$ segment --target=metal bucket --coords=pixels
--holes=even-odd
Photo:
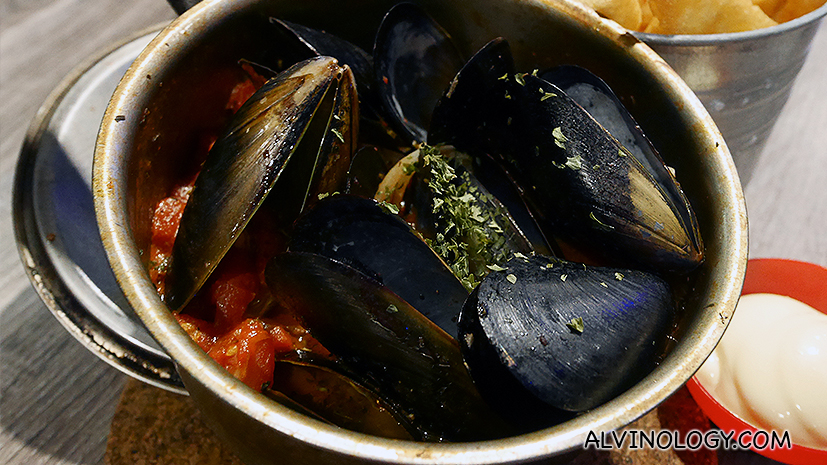
[[[749,180],[775,122],[789,96],[793,83],[807,56],[814,35],[827,11],[827,4],[801,17],[772,27],[743,32],[699,35],[668,35],[641,33],[633,33],[664,58],[698,96],[722,132],[735,162],[741,180],[745,185]]]

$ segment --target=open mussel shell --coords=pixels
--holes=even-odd
[[[456,322],[459,311],[468,295],[467,291],[442,261],[409,227],[399,216],[386,211],[374,200],[348,195],[337,195],[322,200],[298,219],[293,228],[293,238],[289,245],[290,251],[317,253],[345,263],[374,278],[414,307],[425,316],[449,334],[456,334]]]
[[[581,248],[580,252],[608,264],[628,264],[652,270],[686,272],[701,263],[703,247],[693,214],[674,179],[662,165],[654,174],[634,157],[586,111],[558,87],[530,73],[516,73],[508,44],[504,39],[495,39],[478,52],[457,75],[435,109],[429,135],[430,144],[449,143],[477,158],[488,154],[500,162],[516,185],[547,238],[561,239]]]
[[[283,358],[275,360],[274,383],[263,390],[264,394],[280,403],[308,416],[352,430],[381,437],[414,440],[409,428],[417,435],[415,428],[408,425],[408,419],[395,413],[389,405],[379,396],[358,382],[341,367],[332,362],[300,354],[294,354],[289,358]]]
[[[372,57],[364,50],[352,43],[335,35],[277,18],[270,18],[270,22],[283,41],[287,41],[283,48],[293,52],[295,56],[288,56],[287,60],[300,61],[315,56],[327,56],[335,58],[340,64],[350,67],[354,75],[360,95],[369,91],[373,77],[373,66]]]
[[[666,282],[652,274],[638,271],[594,267],[537,256],[513,259],[507,263],[507,270],[490,273],[466,303],[461,314],[459,341],[474,379],[487,384],[498,381],[501,386],[521,386],[515,391],[499,392],[491,401],[518,395],[525,390],[555,409],[575,412],[593,408],[611,399],[640,380],[655,367],[674,314],[671,291]],[[483,377],[499,371],[509,379],[493,380]]]
[[[383,147],[368,144],[361,147],[353,156],[348,173],[347,193],[369,198],[373,198],[386,174],[405,154],[401,152]]]
[[[510,109],[514,103],[502,97],[508,93],[509,82],[501,77],[513,76],[515,72],[514,61],[507,41],[502,38],[496,38],[485,45],[470,59],[454,77],[434,108],[427,140],[430,145],[446,144],[455,146],[460,151],[476,154],[483,152],[495,152],[493,148],[506,143],[508,135],[505,131],[509,125],[508,120],[514,110]]]
[[[385,16],[377,32],[373,55],[377,92],[391,123],[398,132],[414,143],[427,141],[427,132],[436,103],[453,77],[465,62],[447,32],[419,7],[409,3],[401,3],[390,9]]]
[[[673,204],[684,208],[677,208],[676,213],[681,214],[681,219],[688,234],[692,235],[694,242],[701,244],[699,228],[695,214],[688,200],[679,186],[671,170],[667,168],[660,155],[634,118],[611,88],[599,77],[582,67],[571,65],[563,65],[548,70],[540,74],[541,78],[558,86],[570,97],[579,104],[632,154],[653,176],[665,193],[669,195]]]
[[[683,218],[694,217],[687,209],[688,203],[676,204],[662,186],[664,182],[674,182],[673,178],[656,180],[653,174],[581,107],[556,86],[532,75],[515,75],[512,87],[512,99],[518,102],[510,127],[518,143],[512,145],[511,151],[501,154],[508,170],[525,190],[526,197],[544,228],[611,263],[626,263],[652,270],[686,272],[698,266],[702,259],[702,243],[692,224],[686,224]]]
[[[365,274],[334,260],[315,254],[289,252],[277,256],[268,264],[265,275],[267,282],[280,304],[295,309],[313,336],[353,372],[376,387],[380,396],[397,411],[404,412],[420,433],[422,441],[466,441],[508,436],[512,431],[499,416],[493,413],[478,393],[465,367],[456,341],[399,297]]]
[[[241,107],[210,151],[195,184],[182,216],[170,263],[166,284],[165,299],[172,310],[180,309],[191,299],[233,244],[264,200],[272,192],[278,204],[278,213],[292,222],[308,201],[314,201],[319,193],[331,192],[339,188],[345,178],[356,140],[358,109],[353,76],[349,68],[339,66],[335,59],[328,57],[316,57],[297,64],[267,82]]]

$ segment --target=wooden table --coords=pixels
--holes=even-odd
[[[164,0],[0,0],[0,197],[0,397],[0,464],[87,464],[102,463],[109,427],[127,377],[98,359],[72,338],[48,311],[27,280],[19,259],[12,230],[10,200],[14,169],[27,126],[48,94],[75,65],[100,49],[146,27],[175,17]],[[811,54],[772,133],[750,183],[745,188],[750,220],[750,257],[793,257],[827,266],[827,104],[824,98],[824,86],[827,81],[827,27],[822,27],[812,46]]]

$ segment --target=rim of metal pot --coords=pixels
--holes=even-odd
[[[820,7],[800,17],[769,27],[740,32],[707,34],[661,34],[641,32],[632,32],[638,39],[652,44],[680,46],[714,46],[723,43],[751,41],[786,33],[792,30],[804,27],[818,21],[827,14],[827,2]]]
[[[345,430],[315,421],[271,401],[234,378],[210,358],[189,337],[159,298],[138,256],[126,214],[125,186],[118,181],[124,173],[114,158],[127,133],[127,125],[119,125],[120,117],[137,90],[146,84],[146,76],[153,61],[160,59],[154,49],[187,51],[194,38],[211,30],[212,15],[226,15],[252,4],[257,0],[205,0],[196,5],[159,34],[138,58],[122,80],[107,109],[97,143],[93,182],[96,210],[104,244],[114,272],[126,296],[149,330],[180,367],[243,413],[272,428],[317,448],[366,459],[389,463],[509,463],[551,456],[582,446],[590,432],[613,430],[626,425],[654,408],[687,381],[700,366],[721,338],[740,294],[742,279],[714,284],[716,301],[697,318],[696,324],[705,330],[692,335],[692,340],[673,351],[669,358],[642,382],[615,399],[571,421],[543,430],[506,439],[472,443],[435,444],[385,439]],[[747,253],[747,226],[745,202],[733,161],[716,126],[700,102],[685,84],[657,54],[618,25],[569,0],[522,0],[540,11],[560,10],[585,26],[597,30],[625,49],[650,72],[657,76],[681,106],[693,115],[693,127],[719,141],[706,148],[708,153],[698,162],[721,168],[715,182],[726,204],[733,206],[716,217],[733,236],[714,265],[728,276],[744,277]]]

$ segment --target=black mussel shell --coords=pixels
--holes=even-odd
[[[403,153],[398,151],[373,145],[364,145],[353,156],[348,173],[347,193],[369,198],[374,197],[385,175],[398,161],[404,157]]]
[[[399,133],[411,141],[420,142],[426,141],[432,113],[437,101],[464,61],[447,32],[420,8],[410,3],[401,3],[390,9],[385,16],[377,32],[373,55],[377,92],[391,123]]]
[[[313,202],[319,194],[338,190],[345,180],[358,129],[358,110],[353,76],[348,67],[341,67],[331,57],[316,57],[297,64],[265,83],[238,111],[231,120],[228,127],[209,152],[183,213],[173,250],[166,284],[165,299],[173,310],[180,309],[192,298],[238,237],[266,197],[277,198],[279,214],[293,220],[308,202]]]
[[[321,201],[298,219],[293,229],[293,238],[289,245],[290,251],[317,253],[345,263],[374,278],[406,301],[441,328],[450,334],[456,334],[456,319],[468,292],[440,259],[409,227],[399,216],[385,211],[375,200],[347,195],[336,195]]]
[[[655,275],[639,271],[594,267],[537,256],[511,259],[505,271],[492,272],[468,300],[461,313],[459,341],[472,375],[482,383],[491,383],[491,379],[479,379],[478,375],[495,373],[504,367],[513,379],[504,379],[500,385],[507,386],[516,379],[523,388],[553,408],[575,412],[593,408],[613,398],[640,380],[655,367],[674,316],[672,296],[668,284]],[[492,401],[520,394],[513,392],[501,392]]]
[[[449,143],[477,158],[488,154],[501,163],[517,186],[547,238],[563,239],[603,263],[638,267],[660,271],[688,272],[702,262],[703,248],[693,214],[672,177],[650,172],[580,106],[556,86],[530,73],[515,73],[508,43],[498,38],[476,54],[457,75],[435,110],[429,136],[430,144]]]
[[[530,245],[530,251],[540,255],[551,256],[559,256],[560,252],[556,244],[547,237],[539,227],[533,214],[524,202],[522,192],[499,163],[486,154],[481,154],[472,158],[471,170],[474,176],[479,182],[502,206],[513,222],[513,227],[519,230]],[[525,252],[524,249],[513,248],[510,252]]]
[[[660,155],[634,118],[611,88],[600,78],[584,68],[572,65],[563,65],[543,72],[540,77],[558,86],[579,104],[640,161],[670,197],[674,205],[683,207],[677,209],[676,213],[680,214],[687,233],[693,236],[693,241],[700,243],[700,235],[696,217],[688,200],[679,186],[673,174],[666,166]]]
[[[698,266],[702,259],[702,244],[690,226],[683,221],[688,203],[675,204],[672,197],[662,188],[663,179],[657,180],[638,160],[562,90],[542,79],[528,74],[515,76],[511,96],[519,104],[510,127],[517,143],[511,145],[511,150],[499,154],[519,185],[523,186],[528,201],[544,229],[600,256],[610,264],[622,263],[653,270],[687,272]]]
[[[498,150],[494,149],[507,142],[509,135],[507,131],[511,115],[513,102],[503,98],[508,92],[510,84],[507,78],[515,74],[515,66],[508,42],[501,37],[491,41],[478,51],[462,68],[452,80],[433,111],[427,142],[431,145],[445,144],[454,146],[461,151],[474,154],[482,152],[494,153]]]
[[[417,429],[423,441],[462,441],[479,440],[508,436],[512,430],[487,405],[479,395],[465,367],[456,341],[399,297],[365,274],[334,260],[315,254],[288,252],[272,258],[265,272],[266,281],[280,305],[294,309],[313,336],[352,372],[376,387],[377,393],[397,412],[403,412]]]
[[[285,41],[286,45],[280,47],[292,52],[294,56],[288,56],[286,60],[297,62],[315,56],[329,56],[335,58],[340,64],[349,66],[353,72],[360,94],[370,90],[373,73],[373,67],[372,58],[366,51],[344,39],[332,34],[276,18],[269,18],[279,35],[279,42]]]
[[[418,430],[408,424],[408,418],[398,415],[381,397],[355,380],[353,376],[342,367],[326,360],[322,360],[299,353],[275,361],[273,384],[262,390],[264,394],[280,403],[308,416],[351,430],[382,437],[411,440],[415,439]]]

